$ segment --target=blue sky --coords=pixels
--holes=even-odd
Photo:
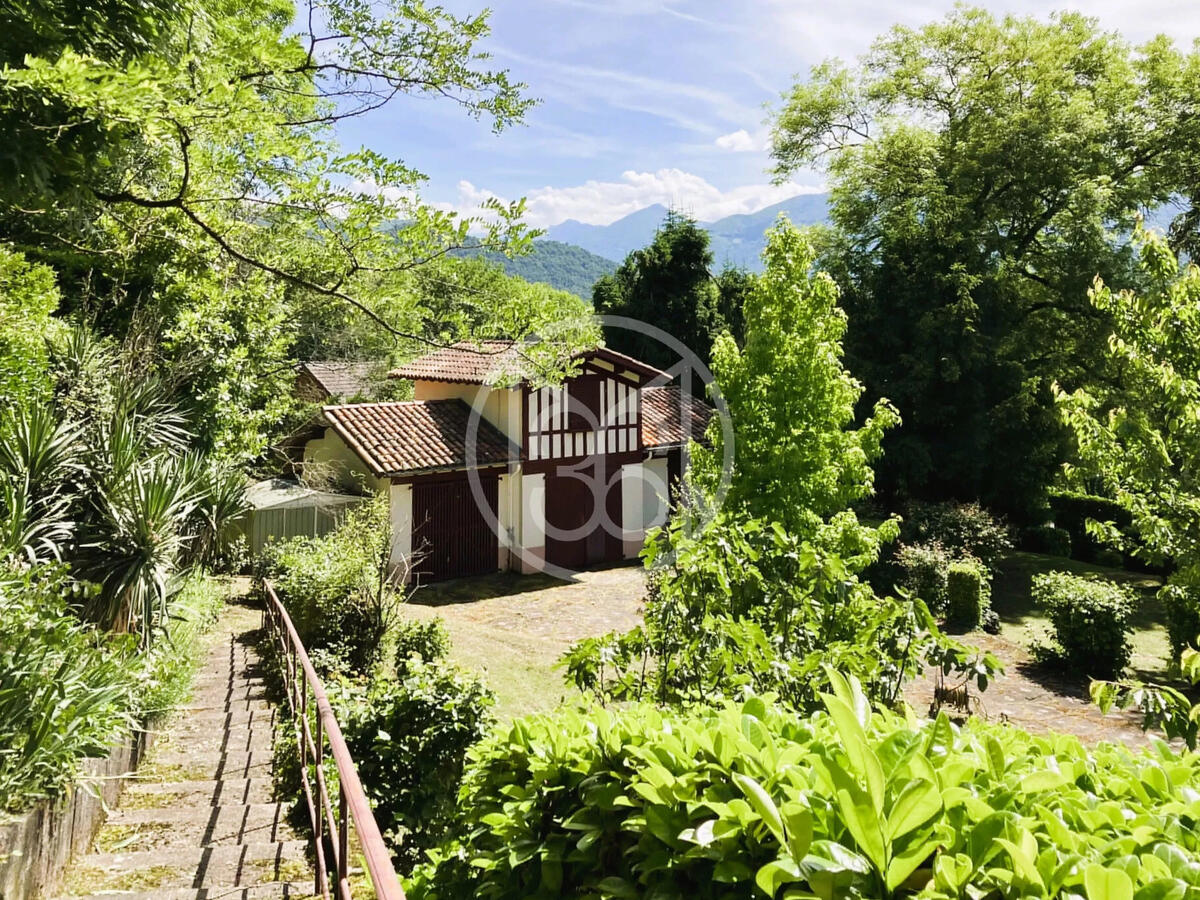
[[[406,99],[343,126],[340,137],[348,145],[363,144],[413,165],[431,178],[422,194],[428,200],[467,211],[489,196],[529,199],[529,224],[544,228],[570,218],[601,225],[655,202],[673,205],[707,221],[735,213],[753,211],[823,184],[820,172],[803,173],[786,186],[770,185],[764,119],[796,74],[830,55],[849,60],[866,50],[874,36],[896,22],[918,25],[944,15],[953,2],[883,2],[872,0],[493,0],[492,35],[485,43],[497,67],[508,68],[542,103],[528,115],[526,124],[494,136],[486,123],[473,121],[445,101]],[[1079,9],[1138,42],[1162,31],[1187,44],[1200,34],[1200,3],[1190,0],[1078,0],[1053,7]],[[1050,6],[1031,0],[986,3],[993,11],[1044,15]],[[443,0],[455,12],[476,12],[482,3]]]

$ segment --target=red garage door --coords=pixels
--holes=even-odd
[[[623,544],[620,533],[622,518],[620,475],[608,488],[605,503],[607,508],[608,528],[618,532],[613,534],[606,530],[603,515],[595,515],[596,498],[600,490],[597,486],[607,483],[602,466],[599,475],[593,467],[571,474],[547,473],[545,493],[547,533],[546,538],[546,561],[554,565],[576,570],[600,563],[620,561],[623,557]]]
[[[457,577],[490,573],[498,570],[498,539],[480,505],[465,473],[454,478],[418,482],[413,484],[413,548],[422,556],[415,569],[423,583]],[[495,521],[498,493],[498,476],[481,474],[479,480],[480,495],[491,511],[490,520]]]

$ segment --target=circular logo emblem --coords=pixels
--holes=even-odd
[[[508,554],[511,568],[569,579],[582,569],[638,556],[649,530],[666,524],[678,504],[688,504],[687,526],[693,534],[703,531],[722,504],[729,485],[734,457],[734,432],[728,408],[707,365],[678,338],[655,326],[629,317],[600,315],[591,318],[607,332],[628,331],[660,345],[677,361],[665,370],[646,373],[646,365],[630,358],[624,367],[618,354],[583,360],[582,371],[559,384],[534,389],[524,381],[477,391],[465,435],[468,479],[475,505]],[[701,441],[714,424],[720,429],[722,456],[717,490],[702,499],[686,491],[691,440]],[[494,447],[494,428],[506,434],[512,445],[512,458],[499,483],[496,502],[490,501],[481,473],[483,444]],[[520,379],[519,363],[506,377]]]

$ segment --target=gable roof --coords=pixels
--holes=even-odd
[[[378,364],[368,362],[322,361],[307,361],[300,364],[301,371],[307,373],[332,399],[349,399],[368,392],[370,387],[369,379],[372,369]]]
[[[691,395],[683,394],[678,384],[643,388],[641,392],[642,402],[643,444],[648,449],[680,446],[691,440],[701,440],[714,411],[709,405]]]
[[[389,373],[389,377],[398,378],[472,384],[493,384],[506,375],[522,378],[525,360],[520,343],[510,340],[489,340],[476,342],[464,341],[432,352],[396,368]],[[670,379],[666,373],[626,355],[603,347],[597,347],[574,355],[573,359],[602,359],[616,366],[633,372],[646,379],[657,378]]]
[[[472,411],[466,403],[457,399],[325,406],[323,411],[334,430],[363,461],[375,477],[389,477],[433,471],[505,463],[518,457],[518,451],[497,428],[482,418],[478,420],[473,453],[468,453],[467,439]]]

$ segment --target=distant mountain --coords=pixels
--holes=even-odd
[[[728,263],[757,271],[761,268],[760,255],[764,245],[764,233],[781,213],[786,213],[794,224],[805,225],[828,222],[828,194],[802,194],[754,213],[730,216],[711,223],[700,223],[710,232],[715,263],[718,269]],[[604,227],[569,220],[548,229],[548,236],[554,240],[576,245],[610,260],[623,260],[628,253],[649,244],[669,211],[664,205],[656,204],[637,211]]]
[[[547,230],[547,238],[575,245],[605,258],[620,261],[631,251],[648,245],[669,211],[659,203],[641,209],[607,225],[602,226],[585,224],[574,220],[568,220]]]

